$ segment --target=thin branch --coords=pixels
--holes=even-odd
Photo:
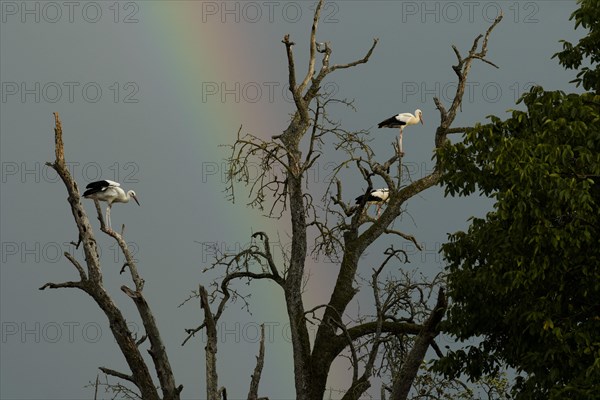
[[[295,43],[289,40],[290,38],[287,33],[282,41],[285,44],[288,61],[289,89],[293,96],[294,101],[298,110],[306,111],[306,106],[303,101],[301,94],[296,85],[296,78],[295,65],[293,55],[292,47]]]
[[[70,253],[66,252],[64,252],[64,256],[73,264],[78,271],[82,282],[87,280],[88,279],[86,274],[83,268],[79,263]]]
[[[126,380],[136,384],[135,380],[134,380],[133,376],[123,373],[119,372],[115,370],[104,367],[99,367],[100,370],[104,373],[108,375],[114,376],[120,379]]]
[[[473,128],[471,127],[458,127],[454,128],[450,128],[447,130],[447,134],[464,133]]]
[[[185,331],[188,335],[184,340],[181,345],[182,346],[184,346],[188,340],[189,340],[196,335],[195,334],[206,327],[205,323],[202,324],[196,328],[190,329],[185,329]]]
[[[83,283],[80,281],[66,281],[68,282],[58,283],[53,283],[49,282],[40,287],[39,290],[44,290],[47,288],[53,289],[64,288],[77,288],[85,291]]]
[[[373,40],[373,44],[372,45],[366,54],[362,59],[352,62],[345,64],[336,65],[332,66],[329,70],[329,72],[332,72],[338,69],[344,69],[353,67],[358,65],[363,64],[368,62],[379,40],[378,38],[374,38]]]
[[[101,231],[115,239],[125,257],[126,262],[120,271],[123,272],[126,266],[128,266],[137,292],[143,291],[144,281],[138,273],[137,266],[130,251],[126,241],[124,240],[123,236],[105,225],[103,220],[102,211],[98,200],[94,198],[94,202],[99,220],[101,224]]]
[[[422,325],[413,323],[403,323],[384,321],[381,328],[382,332],[396,334],[418,334],[423,329]],[[370,321],[372,322],[367,322],[348,328],[348,333],[353,341],[367,335],[374,334],[377,330],[377,321]]]
[[[434,350],[439,358],[443,358],[444,356],[444,355],[437,343],[436,344],[435,339],[432,339],[430,343],[430,345]]]
[[[305,89],[310,81],[314,77],[315,68],[316,36],[317,29],[321,11],[324,1],[325,0],[319,0],[318,4],[317,4],[313,18],[313,22],[311,30],[310,41],[310,50],[309,65],[307,73],[302,83],[298,88],[298,92],[301,94]]]
[[[140,339],[136,341],[136,346],[138,346],[138,347],[143,343],[145,342],[148,337],[147,335],[143,335]]]
[[[263,249],[264,247],[264,253],[258,253],[265,258],[268,264],[272,274],[275,280],[281,279],[274,261],[270,248],[270,244],[268,236],[265,232],[257,232],[251,236],[254,238],[259,236],[264,242]]]
[[[356,384],[358,380],[358,367],[359,369],[357,352],[352,339],[345,325],[335,320],[329,321],[334,324],[340,328],[344,337],[347,341],[347,344],[350,350],[352,359],[353,371],[352,381],[352,385]]]
[[[419,243],[417,241],[415,237],[393,229],[388,229],[387,227],[384,231],[384,233],[389,234],[394,234],[399,236],[405,239],[406,240],[411,241],[419,251],[423,250]]]
[[[96,379],[95,383],[94,400],[98,400],[97,399],[99,384],[99,375],[98,373]]]

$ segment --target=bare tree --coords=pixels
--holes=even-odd
[[[95,301],[107,317],[111,331],[131,371],[129,374],[104,367],[99,367],[105,374],[113,376],[133,384],[139,392],[139,396],[146,400],[152,400],[161,398],[154,383],[150,367],[142,355],[140,348],[147,338],[150,344],[148,351],[152,359],[155,372],[158,378],[163,399],[179,399],[183,386],[176,385],[170,363],[153,314],[143,295],[144,280],[140,276],[135,262],[123,237],[124,226],[120,234],[105,225],[99,203],[95,199],[95,204],[102,231],[114,239],[118,244],[125,257],[126,262],[121,271],[129,270],[134,285],[133,289],[125,285],[121,286],[121,290],[133,301],[144,325],[145,333],[141,338],[137,339],[127,325],[126,319],[104,287],[100,261],[94,233],[86,213],[80,201],[80,195],[77,185],[66,166],[61,122],[58,113],[55,113],[55,162],[46,164],[57,172],[66,187],[70,206],[79,233],[79,244],[82,244],[85,256],[85,268],[68,251],[63,254],[72,263],[79,275],[79,280],[59,283],[47,283],[39,289],[75,288],[85,292]]]
[[[276,261],[269,249],[269,237],[264,233],[254,234],[252,246],[239,253],[222,255],[212,266],[225,268],[223,281],[228,284],[237,279],[268,279],[281,288],[286,302],[292,338],[296,399],[323,399],[332,362],[345,353],[353,364],[352,385],[345,390],[344,399],[358,399],[371,385],[370,381],[381,346],[393,337],[404,335],[411,338],[411,346],[393,380],[391,398],[406,399],[427,351],[439,333],[447,302],[443,287],[439,284],[435,301],[423,301],[405,305],[418,311],[409,318],[398,318],[403,309],[397,306],[424,289],[422,285],[412,286],[408,283],[392,285],[385,295],[380,292],[379,277],[387,262],[402,255],[401,251],[389,248],[386,261],[374,271],[371,284],[376,304],[376,314],[371,320],[349,321],[344,316],[350,303],[359,290],[355,285],[360,258],[368,247],[383,235],[395,235],[420,247],[412,235],[391,228],[392,222],[402,214],[404,204],[410,199],[439,182],[440,170],[437,164],[432,173],[406,185],[401,153],[397,150],[391,158],[381,163],[366,141],[365,132],[345,131],[340,124],[331,120],[327,107],[335,102],[351,106],[351,102],[331,99],[321,88],[325,78],[336,70],[353,68],[368,62],[378,42],[377,38],[362,58],[343,64],[331,64],[332,48],[330,43],[316,43],[317,26],[323,4],[322,0],[316,6],[310,38],[308,71],[299,82],[294,57],[294,43],[288,34],[283,38],[287,59],[289,86],[296,107],[289,124],[283,133],[268,140],[239,131],[231,150],[229,162],[228,188],[231,198],[235,199],[234,186],[240,182],[248,187],[251,197],[250,206],[268,210],[269,217],[281,217],[289,213],[291,228],[291,248],[281,262]],[[473,61],[480,60],[493,66],[486,58],[489,35],[503,17],[499,16],[484,34],[477,37],[465,57],[453,46],[458,62],[453,68],[458,80],[455,96],[448,110],[437,98],[433,99],[442,118],[434,136],[434,150],[444,145],[448,135],[466,131],[465,127],[453,128],[452,124],[461,106],[467,79]],[[340,270],[329,302],[307,311],[302,297],[310,231],[316,236],[312,251],[339,258]],[[357,205],[344,202],[342,181],[336,173],[347,166],[354,166],[367,185],[367,192],[373,188],[372,179],[377,176],[387,183],[390,195],[386,209],[377,220],[364,213],[366,200]],[[323,206],[316,205],[307,187],[306,174],[323,152],[327,139],[348,156],[336,169],[335,181],[323,198]],[[314,343],[311,347],[307,323],[309,316],[317,320],[318,327]],[[259,165],[258,179],[251,178],[249,167]],[[406,296],[395,294],[401,288],[408,291]],[[277,176],[276,169],[283,170],[283,176]],[[431,294],[435,285],[430,283],[428,287]],[[229,294],[216,290],[213,295]]]
[[[144,281],[138,271],[137,265],[124,238],[125,225],[119,233],[107,226],[98,200],[94,200],[101,231],[115,240],[122,252],[126,261],[121,270],[121,275],[128,269],[133,283],[133,288],[123,285],[120,289],[134,302],[146,332],[139,340],[129,328],[124,316],[104,287],[100,261],[94,233],[82,203],[77,184],[73,179],[65,161],[62,126],[58,113],[55,113],[55,162],[46,164],[55,170],[61,178],[68,192],[68,200],[79,234],[78,243],[73,243],[78,247],[82,244],[85,256],[85,269],[72,254],[65,252],[65,256],[73,265],[79,274],[79,280],[59,283],[46,283],[39,289],[77,288],[91,296],[107,317],[111,331],[131,370],[130,374],[103,367],[98,367],[106,376],[105,382],[100,383],[98,378],[93,386],[97,397],[98,386],[103,386],[108,391],[128,399],[159,400],[179,400],[183,385],[176,386],[175,380],[165,348],[154,315],[143,295]],[[207,398],[213,400],[222,398],[226,400],[227,394],[225,387],[218,388],[217,363],[217,334],[216,325],[230,296],[228,289],[229,281],[236,278],[236,273],[221,283],[221,291],[224,295],[215,315],[211,310],[206,289],[201,285],[198,292],[201,307],[204,311],[204,322],[199,329],[206,328],[208,340],[206,350],[206,370]],[[258,390],[264,359],[264,328],[263,326],[257,363],[250,385],[249,399],[258,399]],[[150,367],[142,355],[140,348],[148,340],[151,345],[147,351],[151,357],[162,393],[161,397],[150,373]],[[134,385],[137,391],[121,383],[123,380]],[[109,384],[108,376],[116,377],[119,381]],[[193,336],[196,331],[190,330],[189,335]]]

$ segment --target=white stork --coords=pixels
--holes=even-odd
[[[100,180],[102,181],[91,182],[86,186],[86,190],[83,195],[85,198],[98,200],[107,202],[106,218],[108,225],[111,229],[110,211],[113,203],[118,202],[127,204],[132,197],[138,205],[140,205],[136,193],[132,190],[126,192],[121,188],[119,183],[109,180]]]
[[[389,199],[389,188],[381,188],[379,189],[372,189],[369,193],[366,200],[367,208],[372,204],[377,204],[377,217],[379,217],[381,208],[383,204],[387,203]],[[361,195],[356,198],[356,204],[362,204],[364,200],[365,195]]]
[[[421,124],[425,123],[422,117],[422,111],[419,109],[417,109],[414,115],[410,113],[401,113],[397,115],[391,117],[383,121],[378,124],[378,128],[386,127],[389,128],[399,128],[399,138],[398,142],[400,155],[404,155],[402,148],[402,141],[403,131],[404,127],[410,125],[414,125],[420,122]]]

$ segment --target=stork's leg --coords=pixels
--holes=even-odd
[[[377,207],[377,218],[379,218],[381,209],[381,204],[378,204]]]
[[[108,226],[108,227],[112,229],[110,217],[110,213],[111,207],[109,206],[111,205],[107,206],[106,214],[106,218]]]
[[[402,144],[403,133],[403,129],[401,127],[399,134],[398,143],[400,157],[404,155]]]

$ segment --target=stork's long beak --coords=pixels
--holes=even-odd
[[[142,206],[141,205],[139,202],[137,197],[136,196],[132,196],[135,201],[138,205],[138,206]]]
[[[424,121],[421,115],[420,120],[421,124],[423,125],[424,123]]]

